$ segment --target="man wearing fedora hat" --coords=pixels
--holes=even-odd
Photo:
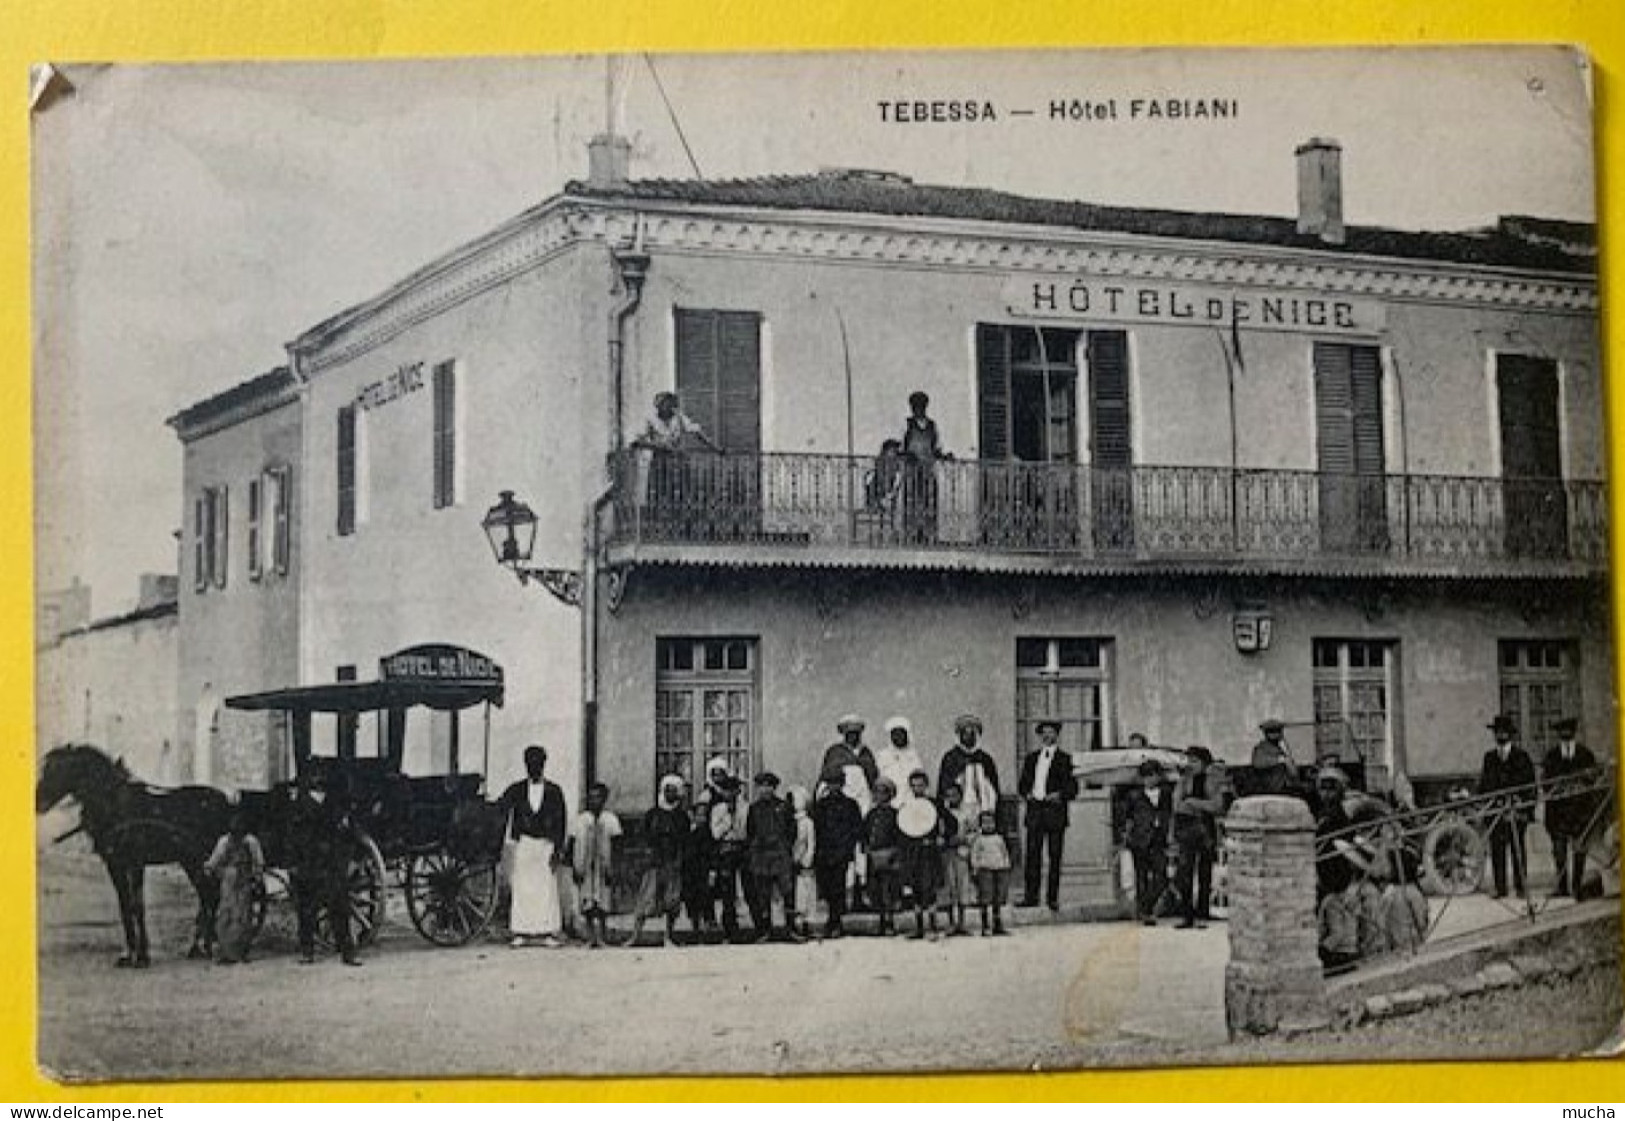
[[[1036,907],[1045,849],[1048,853],[1048,875],[1045,884],[1045,901],[1051,911],[1057,911],[1064,834],[1069,823],[1069,803],[1079,794],[1070,754],[1059,747],[1061,722],[1051,719],[1041,719],[1033,726],[1040,745],[1023,760],[1018,783],[1018,793],[1024,801],[1026,834],[1024,907]]]
[[[1524,787],[1532,787],[1536,780],[1533,762],[1516,741],[1518,733],[1516,721],[1505,713],[1496,715],[1486,727],[1492,732],[1496,745],[1485,753],[1477,794],[1483,795]],[[1495,898],[1505,897],[1507,889],[1507,867],[1510,857],[1513,889],[1521,896],[1525,889],[1525,834],[1530,812],[1523,804],[1526,797],[1532,801],[1533,793],[1529,792],[1497,814],[1490,832],[1491,864]]]
[[[1557,880],[1553,895],[1578,897],[1584,876],[1586,856],[1582,841],[1595,809],[1595,799],[1589,792],[1548,794],[1545,810],[1545,825],[1551,840]],[[1573,717],[1561,717],[1552,726],[1560,741],[1546,753],[1542,762],[1542,775],[1545,783],[1562,782],[1566,785],[1582,782],[1596,770],[1596,759],[1586,746],[1575,741],[1579,722]]]

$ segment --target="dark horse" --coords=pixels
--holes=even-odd
[[[218,837],[226,831],[231,810],[227,796],[211,787],[191,786],[172,789],[151,788],[133,778],[121,760],[114,760],[93,745],[69,744],[48,751],[36,792],[36,813],[45,813],[69,795],[79,803],[82,825],[105,864],[117,893],[127,952],[116,961],[120,967],[145,967],[150,963],[144,904],[144,880],[146,867],[179,863],[197,892],[199,905],[189,957],[206,957],[212,954],[218,887],[203,867]]]

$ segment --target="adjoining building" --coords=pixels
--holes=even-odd
[[[90,588],[76,581],[66,594],[42,597],[68,606],[54,615],[58,621],[80,619],[37,649],[37,754],[66,743],[90,743],[120,757],[137,777],[153,783],[173,783],[183,777],[175,737],[177,713],[176,669],[178,652],[177,583],[175,575],[142,574],[136,606],[118,615],[89,620]]]
[[[1450,785],[1476,769],[1489,715],[1511,711],[1537,748],[1566,713],[1605,751],[1613,745],[1594,228],[1519,217],[1470,233],[1414,233],[1344,224],[1337,144],[1318,139],[1300,147],[1297,219],[1128,209],[919,184],[890,173],[846,171],[743,181],[629,181],[624,140],[598,138],[589,178],[291,342],[288,393],[303,421],[294,473],[300,566],[295,624],[299,681],[327,680],[412,643],[447,642],[484,651],[506,667],[510,701],[493,742],[494,776],[516,771],[524,742],[552,744],[566,781],[606,780],[631,819],[669,771],[697,780],[709,756],[810,786],[842,712],[863,713],[875,747],[887,715],[908,715],[932,773],[960,712],[980,715],[1009,796],[1038,718],[1060,718],[1068,750],[1119,746],[1131,732],[1243,761],[1262,718],[1285,719],[1297,755],[1363,761],[1372,784]],[[517,492],[538,515],[536,557],[568,604],[520,588],[486,552],[480,517],[501,490]],[[1112,895],[1106,793],[1086,791],[1067,839],[1073,893]],[[660,454],[638,445],[653,396],[669,390],[716,445]],[[944,458],[900,467],[881,448],[902,438],[913,392],[927,393]],[[418,745],[420,759],[444,758],[449,728]],[[255,441],[224,426],[213,437],[240,448]]]

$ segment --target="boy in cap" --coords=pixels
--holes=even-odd
[[[1274,717],[1262,721],[1259,726],[1263,737],[1253,748],[1251,760],[1255,794],[1286,794],[1292,787],[1292,757],[1284,739],[1284,722]]]
[[[1137,915],[1144,925],[1156,926],[1155,907],[1167,885],[1167,844],[1172,814],[1172,799],[1164,786],[1162,770],[1155,761],[1145,760],[1138,768],[1140,783],[1126,798],[1124,820],[1118,842],[1130,850],[1135,870]]]
[[[757,941],[765,941],[772,933],[772,900],[776,892],[782,903],[788,935],[793,940],[803,940],[796,929],[794,848],[796,829],[793,811],[776,793],[781,782],[773,772],[763,771],[754,778],[755,796],[746,816],[746,834],[749,870],[754,887],[747,900]]]
[[[1224,813],[1223,793],[1210,770],[1213,755],[1205,746],[1193,745],[1186,751],[1191,767],[1181,776],[1173,807],[1174,836],[1177,848],[1176,885],[1184,903],[1184,915],[1178,926],[1183,929],[1204,927],[1209,917],[1212,871],[1217,845],[1217,821]]]
[[[707,815],[711,844],[711,898],[718,907],[725,940],[734,941],[738,934],[737,906],[741,878],[748,884],[753,884],[747,862],[747,814],[737,805],[742,783],[731,774],[712,774],[708,789],[710,800]],[[754,888],[747,888],[747,897],[754,897]]]
[[[843,919],[846,909],[847,877],[864,832],[863,816],[857,802],[844,792],[845,772],[838,766],[830,766],[823,772],[819,791],[811,810],[814,833],[814,872],[820,897],[824,900],[827,909],[826,938],[838,938],[844,935]]]
[[[894,933],[893,914],[898,904],[901,836],[897,820],[897,811],[892,804],[896,791],[890,780],[881,777],[875,785],[875,805],[864,818],[863,849],[866,856],[870,875],[870,900],[879,914],[879,933],[884,936]]]

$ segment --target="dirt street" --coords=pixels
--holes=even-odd
[[[310,967],[295,963],[285,916],[276,917],[257,961],[228,968],[183,959],[192,904],[183,882],[171,869],[152,873],[149,900],[155,952],[150,970],[113,969],[120,944],[113,894],[90,857],[56,851],[41,862],[40,1062],[59,1078],[206,1078],[263,1076],[554,1074],[1068,1067],[1141,1063],[1172,1053],[1174,1045],[1211,1047],[1223,1042],[1224,926],[1201,932],[1112,924],[1024,928],[1007,938],[959,938],[937,942],[852,938],[824,944],[652,949],[511,949],[494,943],[455,949],[433,949],[396,915],[361,969],[346,969],[329,957]]]

